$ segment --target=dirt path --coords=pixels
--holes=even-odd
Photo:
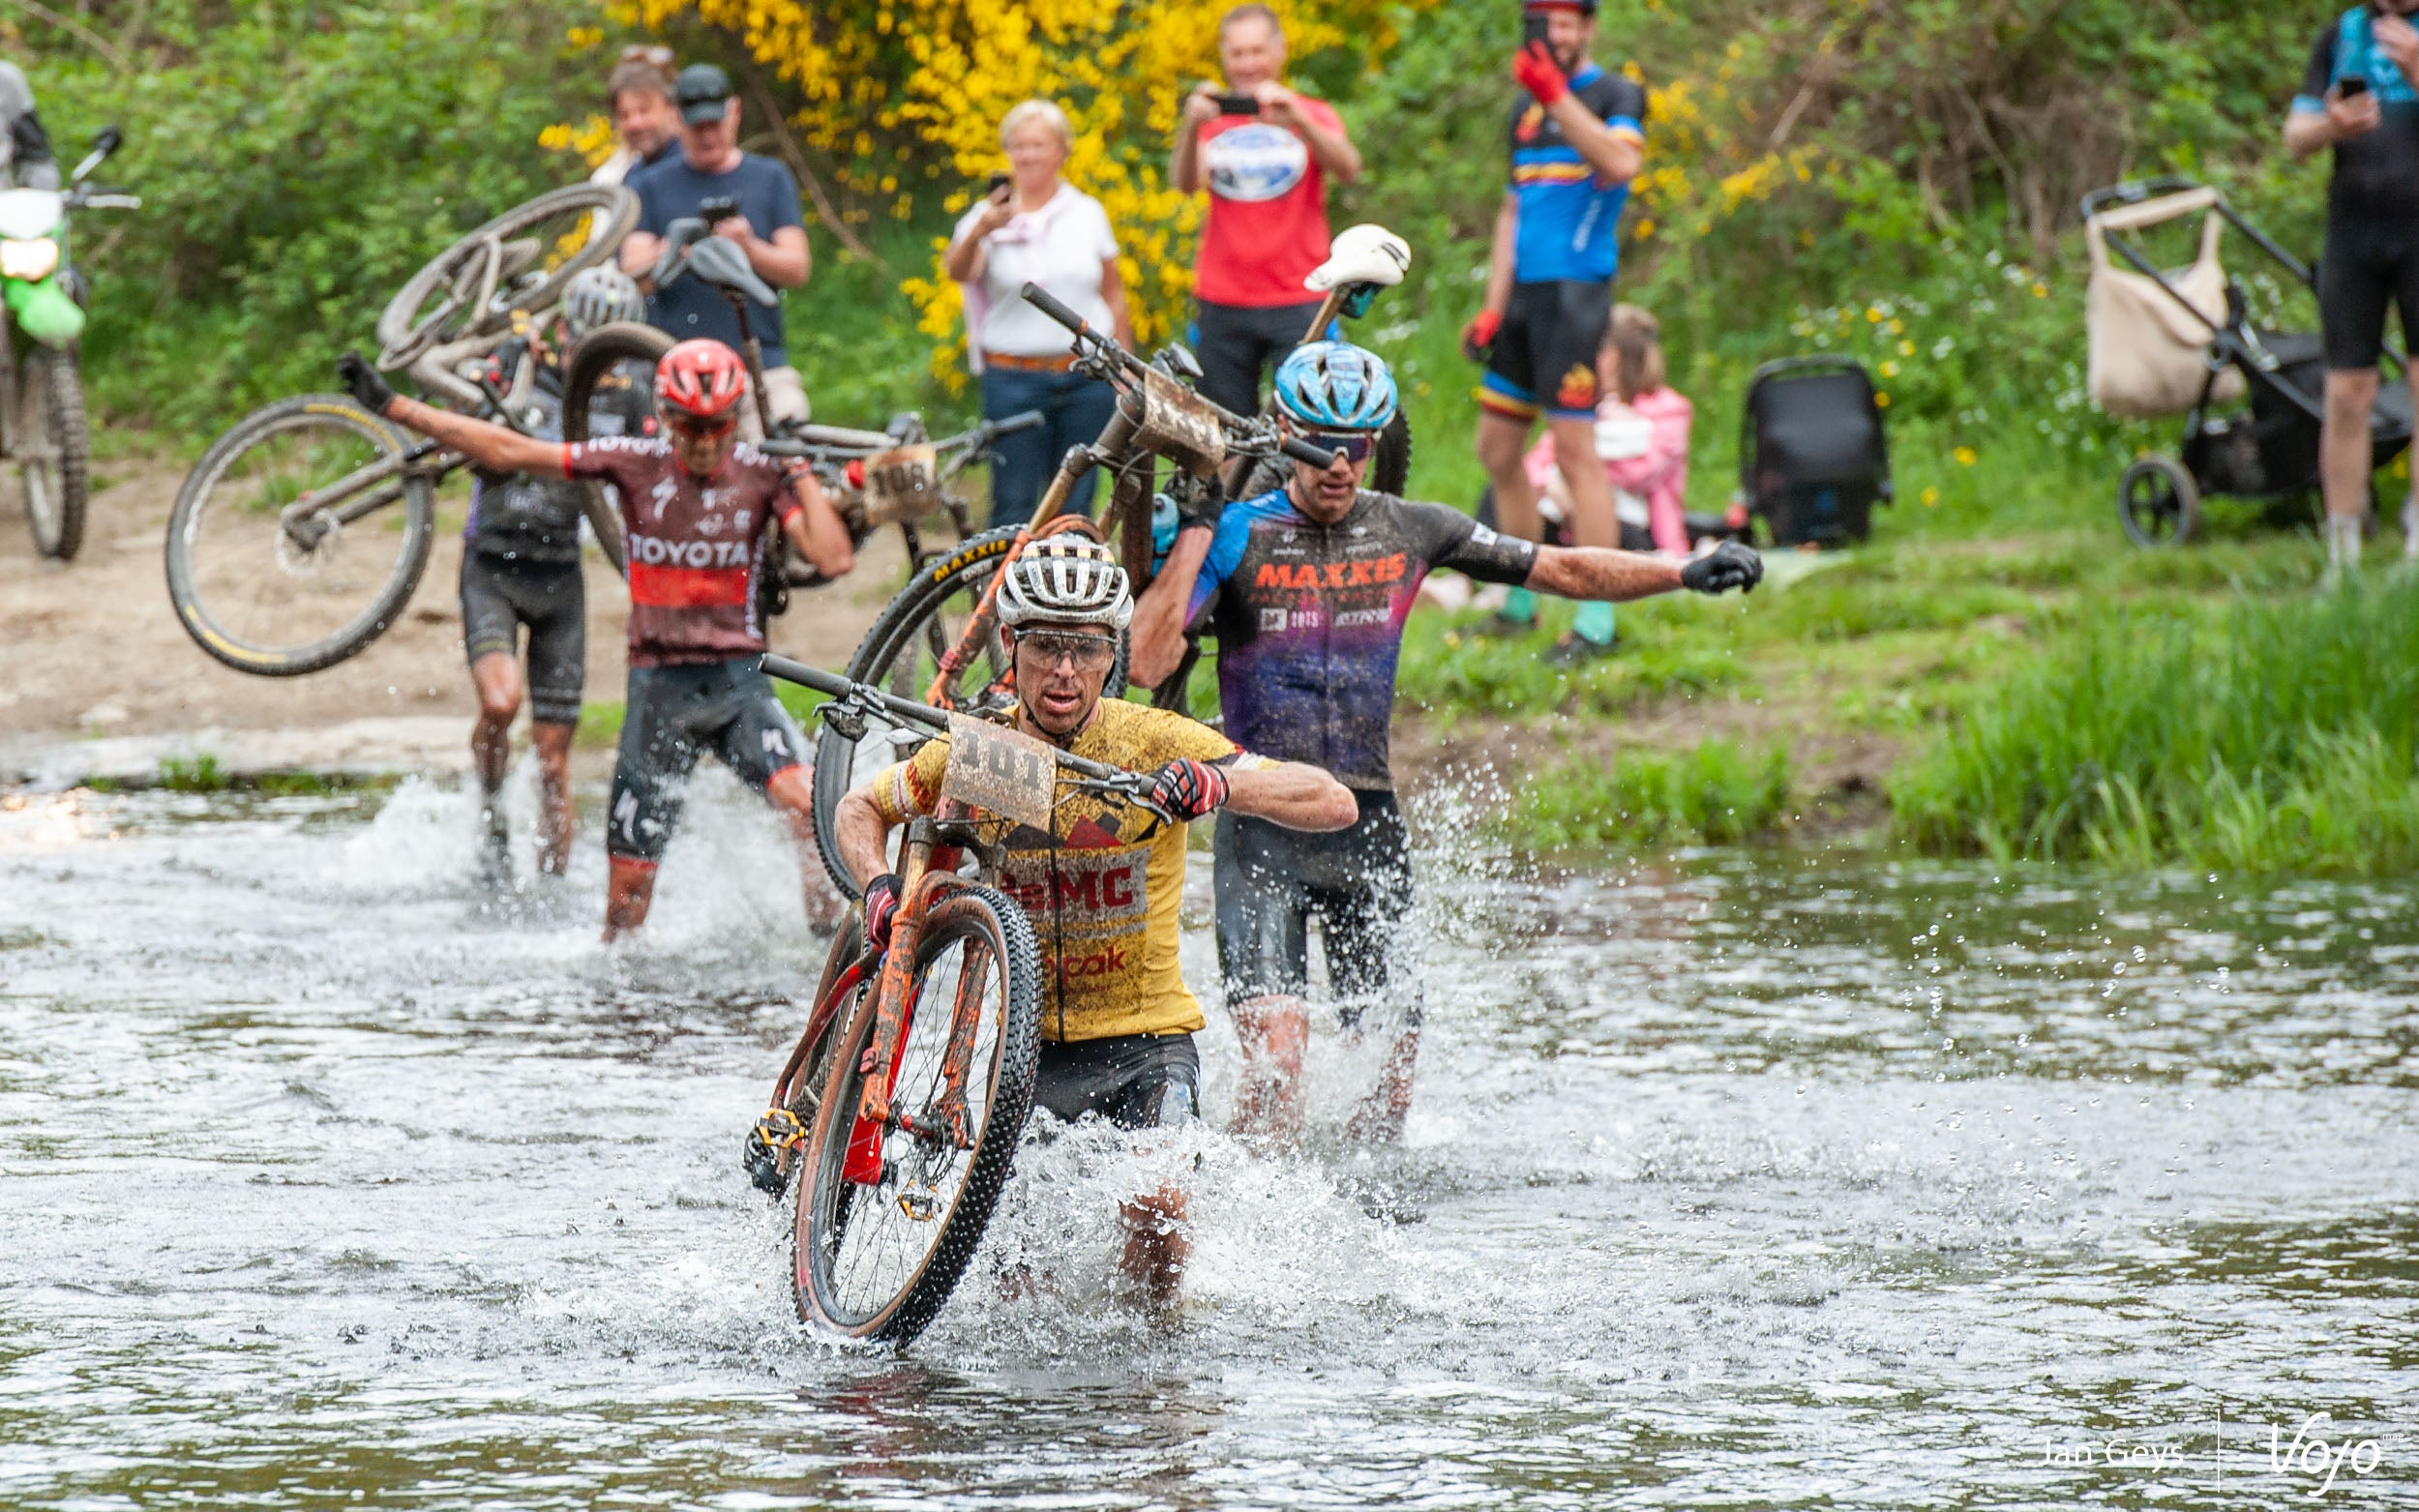
[[[144,457],[97,463],[98,482],[80,555],[64,567],[37,556],[12,468],[0,482],[0,782],[21,781],[41,763],[56,774],[84,756],[75,743],[92,742],[90,767],[135,759],[161,744],[138,736],[187,736],[202,749],[274,750],[297,765],[353,762],[363,752],[392,751],[399,764],[460,764],[475,704],[463,659],[458,595],[463,500],[457,489],[440,498],[440,531],[427,572],[403,619],[368,650],[332,669],[300,678],[266,678],[233,671],[203,654],[185,634],[168,602],[162,560],[165,524],[183,470]],[[871,541],[851,579],[831,589],[799,596],[771,634],[774,649],[821,666],[843,663],[904,576],[904,553],[894,531]],[[587,573],[589,614],[587,697],[611,701],[622,697],[627,596],[611,568],[591,552]]]

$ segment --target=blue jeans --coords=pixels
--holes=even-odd
[[[1047,418],[1046,424],[1000,438],[991,466],[992,493],[991,527],[1022,523],[1029,520],[1068,449],[1095,441],[1115,412],[1115,392],[1107,385],[1075,373],[1006,370],[992,367],[982,374],[983,418],[1001,419],[1028,410],[1040,410]],[[1090,516],[1100,476],[1095,469],[1076,486],[1066,501],[1065,512]]]

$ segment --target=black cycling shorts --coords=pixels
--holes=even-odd
[[[467,658],[472,664],[491,654],[516,655],[520,648],[520,627],[527,626],[527,681],[533,720],[540,723],[577,724],[584,681],[585,634],[583,582],[578,561],[559,563],[500,558],[469,550],[464,553],[461,581],[461,598]]]
[[[2331,371],[2358,371],[2378,368],[2388,307],[2399,310],[2405,343],[2419,331],[2419,227],[2406,222],[2330,218],[2319,272],[2319,296],[2326,366]]]
[[[1213,845],[1216,939],[1229,1007],[1263,997],[1303,995],[1308,986],[1307,923],[1312,914],[1321,918],[1329,980],[1345,1025],[1356,1027],[1365,1007],[1388,996],[1390,958],[1414,899],[1408,830],[1391,792],[1359,789],[1359,819],[1347,830],[1316,834],[1291,830],[1268,821],[1224,813],[1218,818]],[[1400,1022],[1417,1025],[1421,1012],[1417,977],[1408,981],[1393,1010]]]
[[[1541,410],[1552,418],[1594,420],[1599,399],[1598,360],[1611,320],[1612,295],[1609,283],[1566,281],[1516,284],[1497,334],[1478,397],[1484,410],[1523,421],[1534,419]]]
[[[1032,1106],[1069,1123],[1092,1112],[1126,1130],[1172,1126],[1198,1117],[1200,1070],[1198,1052],[1189,1033],[1165,1035],[1134,1035],[1072,1042],[1043,1042]]]
[[[779,773],[808,760],[807,742],[752,659],[629,669],[626,714],[616,760],[608,823],[608,851],[612,858],[659,861],[679,815],[685,784],[701,754],[709,752],[761,795]]]

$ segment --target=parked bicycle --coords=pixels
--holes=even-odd
[[[994,599],[1007,567],[1030,541],[1067,528],[1101,533],[1089,520],[1060,514],[1074,486],[1094,467],[1107,468],[1113,481],[1103,524],[1138,595],[1152,576],[1157,546],[1152,521],[1155,499],[1165,499],[1171,511],[1199,507],[1225,489],[1221,476],[1282,456],[1326,467],[1330,454],[1282,434],[1273,417],[1236,417],[1192,391],[1199,370],[1184,347],[1170,346],[1146,363],[1034,283],[1026,284],[1023,297],[1075,334],[1075,370],[1117,389],[1118,410],[1095,443],[1071,450],[1028,523],[974,536],[941,560],[917,572],[870,628],[848,667],[849,678],[947,711],[986,711],[1003,707],[1012,698],[1012,662],[995,613]],[[913,725],[876,716],[859,727],[827,724],[820,737],[814,777],[818,845],[834,885],[852,898],[857,888],[837,852],[832,819],[841,797],[866,776],[894,760],[901,746],[923,738]],[[1153,694],[1162,706],[1180,707],[1193,660]],[[1122,650],[1107,694],[1120,697],[1125,682]]]
[[[862,733],[875,723],[951,739],[951,760],[938,815],[911,821],[899,842],[900,904],[884,954],[866,953],[857,931],[844,929],[832,947],[803,1032],[749,1141],[749,1163],[756,1184],[777,1196],[795,1178],[791,1292],[800,1319],[843,1338],[907,1343],[932,1322],[982,1238],[1030,1112],[1039,1056],[1042,966],[1033,929],[1020,906],[998,887],[999,853],[980,839],[978,810],[1046,825],[1062,790],[1110,797],[1168,819],[1149,799],[1154,777],[1090,761],[999,725],[939,709],[777,656],[764,657],[762,671],[829,696],[821,713],[829,727]]]
[[[0,455],[18,461],[21,493],[37,548],[45,557],[70,561],[80,548],[88,503],[90,436],[79,372],[80,336],[86,322],[87,285],[69,258],[69,215],[86,208],[139,209],[139,197],[87,183],[90,175],[122,144],[123,134],[114,125],[100,133],[90,152],[74,169],[66,192],[27,188],[0,190]]]

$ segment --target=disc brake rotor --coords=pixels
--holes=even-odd
[[[343,523],[333,516],[323,512],[309,518],[319,529],[312,545],[307,547],[297,540],[292,530],[281,528],[275,534],[275,558],[281,570],[289,577],[314,577],[333,564],[341,550]]]

